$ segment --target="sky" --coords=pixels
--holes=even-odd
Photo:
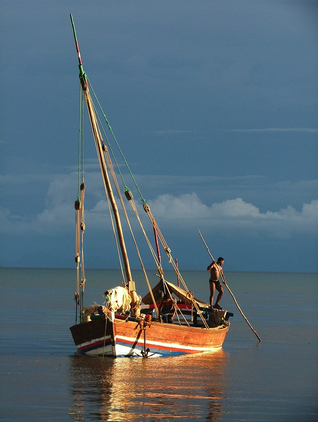
[[[0,267],[74,267],[74,204],[77,194],[77,154],[79,123],[79,93],[78,64],[69,15],[73,14],[85,70],[111,125],[144,197],[147,201],[181,270],[205,270],[211,260],[198,234],[200,230],[215,258],[225,257],[224,271],[318,272],[318,177],[317,173],[318,143],[318,1],[245,0],[131,1],[34,1],[2,0],[0,7],[0,65],[2,100],[0,104]],[[85,178],[86,188],[85,211],[85,263],[87,268],[119,268],[107,219],[105,198],[89,124],[85,120]],[[131,266],[138,269],[136,257],[132,252]],[[151,258],[145,257],[145,266],[153,268]]]

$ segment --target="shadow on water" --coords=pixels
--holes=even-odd
[[[211,421],[219,421],[224,411],[222,402],[225,397],[225,373],[228,359],[225,351],[221,350],[211,354],[157,359],[128,359],[97,358],[74,356],[70,357],[70,383],[72,402],[70,413],[73,421],[86,421],[90,420],[109,421],[160,421],[176,419],[182,420],[190,418]]]

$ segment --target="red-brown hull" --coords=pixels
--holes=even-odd
[[[192,326],[153,322],[144,329],[135,321],[125,321],[116,317],[113,322],[106,320],[94,321],[73,326],[71,330],[75,344],[80,354],[97,355],[124,356],[141,356],[144,354],[156,356],[165,356],[192,353],[199,353],[211,351],[221,348],[229,328],[229,323],[223,324],[213,328],[194,327]]]

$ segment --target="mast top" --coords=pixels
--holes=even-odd
[[[83,91],[89,90],[88,89],[88,87],[87,76],[83,68],[83,66],[77,38],[75,26],[72,14],[70,14],[70,16],[73,32],[76,49],[78,57],[79,67],[79,72],[80,70],[79,77]]]

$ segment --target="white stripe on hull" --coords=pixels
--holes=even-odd
[[[216,350],[220,349],[223,346],[221,345],[212,348],[210,347],[198,347],[182,345],[177,343],[171,343],[155,341],[151,340],[146,340],[146,347],[150,348],[150,350],[152,346],[155,349],[160,349],[176,351],[179,350],[184,353],[199,352],[204,352]],[[133,345],[135,342],[135,338],[123,336],[116,336],[116,346],[119,341],[123,341]],[[139,339],[137,343],[138,346],[144,348],[144,343],[143,339]]]
[[[103,337],[99,338],[80,344],[77,345],[77,349],[80,354],[83,354],[91,356],[106,355],[114,356],[113,355],[113,348],[111,338],[111,336],[106,336],[108,337]]]
[[[116,336],[115,343],[115,348],[111,343],[111,337],[107,335],[106,339],[102,338],[95,339],[91,341],[77,345],[78,353],[90,356],[103,356],[126,357],[142,357],[142,352],[144,349],[144,341],[140,339],[136,344],[136,338],[123,336]],[[197,347],[182,345],[175,343],[167,343],[156,341],[148,341],[146,343],[146,347],[150,349],[149,356],[156,357],[181,354],[209,352],[218,350],[223,346],[218,346],[211,348]]]

